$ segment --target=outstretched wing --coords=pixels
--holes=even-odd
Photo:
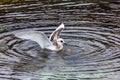
[[[50,42],[51,41],[58,39],[59,36],[61,31],[64,29],[64,24],[62,22],[60,26],[59,24],[59,27],[53,32],[52,33],[49,38]]]
[[[38,31],[29,31],[25,32],[22,32],[15,34],[16,37],[24,39],[29,39],[36,42],[40,45],[41,48],[46,48],[52,45],[52,44],[49,40],[47,36],[42,32]]]

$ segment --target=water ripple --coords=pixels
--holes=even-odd
[[[114,2],[105,2],[85,1],[64,1],[60,2],[54,1],[49,2],[45,1],[40,1],[26,0],[16,3],[17,4],[12,3],[8,5],[9,4],[1,4],[0,7],[1,14],[0,15],[0,52],[0,79],[10,80],[13,79],[27,80],[34,79],[39,80],[52,79],[50,80],[59,79],[61,80],[66,79],[70,79],[77,80],[81,79],[104,80],[119,80],[120,62],[120,28],[119,23],[120,19],[119,10],[119,1]],[[65,43],[64,48],[61,52],[55,53],[45,50],[41,50],[40,46],[35,42],[30,40],[26,40],[15,37],[14,34],[22,31],[33,30],[38,31],[42,31],[49,37],[52,32],[60,22],[64,22],[66,28],[62,32],[61,37],[65,39],[66,45]]]

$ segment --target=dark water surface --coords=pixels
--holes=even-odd
[[[120,80],[120,37],[120,1],[118,0],[61,0],[33,0],[22,0],[20,1],[16,0],[11,2],[10,1],[6,2],[0,2],[0,80]],[[14,34],[24,30],[30,30],[43,31],[48,37],[51,33],[62,21],[65,25],[65,29],[60,36],[65,39],[66,45],[65,43],[63,51],[56,53],[50,53],[49,51],[45,51],[41,50],[38,44],[34,42],[29,40],[25,40],[17,38],[12,34]]]

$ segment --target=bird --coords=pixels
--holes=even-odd
[[[61,23],[51,34],[49,37],[49,38],[46,36],[44,32],[40,31],[26,31],[22,32],[24,31],[15,34],[16,37],[23,39],[31,40],[37,42],[40,46],[42,49],[46,49],[54,51],[59,51],[63,49],[63,45],[65,42],[63,38],[60,38],[60,34],[61,32],[64,28],[65,27],[63,23]]]

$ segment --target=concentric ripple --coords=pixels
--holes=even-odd
[[[4,54],[8,56],[8,60],[13,62],[14,61],[18,63],[17,66],[23,64],[27,64],[27,65],[21,68],[20,66],[20,70],[26,71],[28,70],[32,71],[32,67],[33,68],[44,66],[46,65],[46,67],[41,68],[46,71],[54,71],[58,74],[53,74],[56,75],[60,75],[57,77],[59,77],[64,74],[70,77],[70,75],[75,75],[73,78],[96,78],[98,79],[102,77],[106,78],[106,75],[114,75],[112,74],[116,71],[119,71],[120,67],[118,64],[119,64],[120,44],[119,38],[120,40],[119,34],[115,34],[115,32],[111,29],[102,27],[90,27],[70,26],[66,26],[66,29],[62,32],[61,37],[63,37],[65,39],[66,43],[64,46],[64,47],[63,51],[58,54],[54,53],[51,53],[47,52],[47,54],[43,52],[40,51],[42,51],[37,43],[29,40],[26,40],[20,39],[14,36],[14,35],[16,32],[20,32],[22,30],[18,30],[13,32],[8,33],[4,33],[0,38],[0,42],[3,43],[4,46],[6,50],[3,51]],[[33,28],[25,30],[25,31],[30,30],[43,31],[48,36],[49,36],[53,29],[54,31],[55,27],[51,27],[49,30],[47,27],[42,27],[40,28]],[[36,66],[32,66],[32,63],[28,62],[32,60],[33,64],[35,64],[37,60],[37,63],[40,64]],[[49,58],[49,60],[43,64],[44,61],[46,61],[45,59]],[[28,63],[24,62],[26,63],[21,62],[22,59],[22,61],[26,60],[25,61],[27,60]],[[72,50],[68,51],[67,50],[68,48]],[[41,75],[45,74],[44,72],[39,75]],[[49,77],[52,76],[51,72],[50,74]],[[64,78],[67,78],[65,75]],[[38,70],[37,73],[39,73]],[[41,64],[42,61],[42,66]],[[35,63],[34,61],[35,59]]]
[[[28,0],[24,0],[19,2],[7,4],[1,4],[0,7],[1,14],[0,15],[0,79],[5,80],[62,80],[119,80],[120,70],[120,25],[119,27],[120,16],[119,14],[120,8],[118,4],[120,3],[119,1],[110,1],[106,2],[102,1],[98,2],[89,0],[85,1],[62,0],[61,2],[52,0],[48,1]],[[60,35],[64,38],[66,43],[63,50],[59,52],[52,52],[48,50],[42,50],[39,45],[35,42],[30,40],[26,40],[15,37],[14,34],[24,31],[30,30],[41,31],[45,33],[49,37],[50,35],[56,28],[60,23],[61,22],[65,23],[65,28]]]

